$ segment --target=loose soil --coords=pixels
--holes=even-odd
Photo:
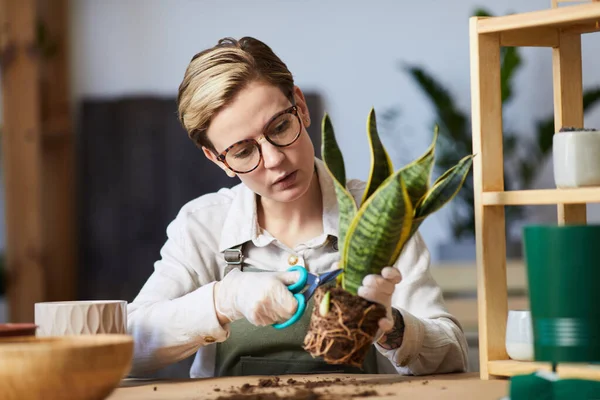
[[[354,366],[361,368],[378,329],[378,321],[386,315],[385,307],[354,295],[339,287],[319,287],[316,291],[314,296],[315,306],[312,313],[309,328],[304,340],[304,349],[314,357],[322,357],[324,361],[330,364],[342,364]],[[327,291],[331,292],[330,310],[326,315],[322,316],[319,311],[319,304]]]
[[[354,378],[347,380],[343,380],[339,378],[331,379],[298,381],[291,378],[284,381],[278,377],[260,379],[257,385],[253,385],[246,383],[238,388],[231,388],[228,395],[219,396],[216,400],[277,400],[281,399],[302,400],[341,400],[357,398],[366,398],[381,395],[374,389],[375,385],[358,380]],[[327,389],[317,392],[312,389],[323,388],[328,388],[335,386],[353,386],[358,389],[356,392],[343,394],[335,394]],[[266,388],[283,388],[278,393],[268,392],[270,393],[259,392]]]

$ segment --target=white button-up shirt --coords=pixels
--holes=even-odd
[[[322,194],[323,208],[323,234],[291,249],[259,227],[257,220],[256,194],[242,183],[232,188],[201,196],[184,205],[176,217],[167,228],[168,239],[161,250],[161,259],[155,263],[154,271],[133,302],[128,305],[128,330],[135,342],[132,375],[140,375],[184,359],[197,352],[189,375],[193,378],[214,376],[216,342],[226,341],[229,335],[228,326],[221,326],[217,319],[213,296],[214,283],[223,278],[225,266],[223,251],[244,243],[244,263],[264,270],[285,271],[289,266],[289,257],[296,256],[299,264],[305,266],[310,272],[319,273],[326,271],[339,259],[336,243],[338,231],[338,207],[332,179],[321,160],[314,159]],[[404,319],[405,329],[402,345],[398,349],[387,350],[376,344],[380,372],[418,375],[467,371],[467,347],[463,331],[458,322],[445,308],[441,291],[429,271],[430,255],[420,234],[416,233],[407,243],[395,265],[402,273],[402,281],[396,286],[391,305],[400,311]],[[352,179],[347,184],[350,193],[360,202],[366,183]]]

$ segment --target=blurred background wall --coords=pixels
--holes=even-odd
[[[367,113],[373,105],[383,123],[383,114],[389,110],[399,112],[394,122],[381,128],[395,165],[408,162],[425,149],[431,137],[434,111],[423,92],[402,66],[408,64],[421,66],[442,82],[455,98],[457,105],[468,113],[470,104],[468,17],[480,6],[496,15],[549,8],[549,0],[456,1],[451,4],[436,0],[409,1],[251,1],[199,1],[135,0],[117,1],[72,0],[71,4],[72,80],[73,104],[79,125],[83,102],[90,100],[111,100],[140,96],[173,99],[188,62],[195,53],[214,44],[221,37],[251,35],[266,41],[287,64],[301,89],[322,97],[323,109],[330,114],[339,136],[340,145],[348,160],[348,176],[365,179],[369,161],[365,131]],[[533,134],[535,121],[553,111],[551,49],[522,48],[523,67],[515,78],[516,96],[505,110],[505,123],[524,136]],[[433,260],[439,260],[438,246],[453,240],[448,224],[449,206],[423,223],[422,232],[431,249]],[[600,84],[600,55],[598,44],[593,35],[583,35],[583,67],[584,87]],[[543,165],[536,184],[540,187],[551,187],[551,165]],[[586,125],[600,126],[600,107],[586,114]],[[593,206],[589,218],[597,218],[599,214]],[[3,246],[3,229],[0,223],[0,246]]]
[[[313,118],[311,134],[318,144],[320,119],[325,111],[330,114],[344,155],[349,177],[366,178],[370,162],[365,131],[367,114],[372,106],[376,110],[384,142],[397,168],[423,153],[431,140],[436,114],[430,98],[406,68],[419,67],[447,89],[457,109],[470,117],[470,90],[468,18],[480,7],[495,15],[550,8],[550,0],[411,1],[271,0],[258,1],[72,0],[70,12],[71,75],[72,103],[78,141],[79,273],[79,296],[88,298],[119,297],[130,301],[150,274],[165,236],[166,225],[185,202],[198,195],[236,184],[207,162],[181,129],[176,118],[175,96],[186,67],[193,54],[215,44],[219,38],[253,36],[266,42],[286,62],[299,86],[308,94]],[[538,121],[553,114],[551,49],[525,48],[519,50],[522,63],[513,80],[514,96],[504,109],[505,129],[517,134],[517,147],[534,141]],[[423,223],[421,231],[430,248],[435,266],[456,258],[470,260],[474,255],[470,235],[454,235],[451,220],[455,212],[449,205]],[[595,35],[583,35],[583,89],[600,86],[600,46]],[[518,240],[518,227],[525,221],[554,221],[555,206],[529,208],[513,228]],[[551,158],[547,157],[540,161],[530,186],[540,188],[553,187]],[[586,126],[600,127],[600,106],[586,112]],[[600,221],[600,207],[589,205],[589,221]],[[0,218],[0,250],[4,248],[4,224]],[[447,253],[448,244],[460,252]],[[0,192],[0,213],[5,198]]]

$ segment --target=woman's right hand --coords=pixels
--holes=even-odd
[[[299,272],[243,272],[238,269],[234,269],[221,280],[215,284],[214,299],[217,316],[222,324],[237,320],[245,317],[252,324],[258,326],[265,326],[284,321],[292,317],[297,308],[298,303],[291,292],[287,289],[287,285],[295,283],[299,278]]]

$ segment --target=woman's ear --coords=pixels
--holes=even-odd
[[[227,167],[223,162],[219,161],[213,151],[209,149],[204,146],[202,146],[202,150],[206,158],[213,162],[214,163],[225,172],[228,176],[232,178],[236,176],[236,174]]]
[[[303,93],[298,86],[294,86],[294,97],[297,105],[299,109],[301,119],[305,127],[308,128],[311,123],[310,116],[306,101]]]

